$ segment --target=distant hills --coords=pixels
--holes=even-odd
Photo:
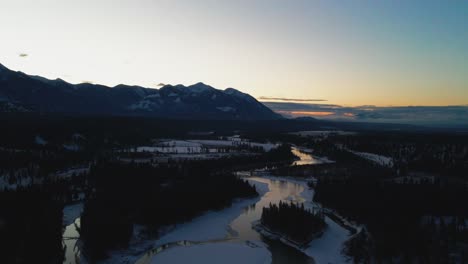
[[[198,83],[190,86],[176,85],[166,85],[158,89],[146,88],[138,86],[118,85],[114,87],[85,83],[73,85],[61,79],[51,80],[38,76],[33,76],[20,72],[12,71],[0,64],[0,112],[24,112],[60,114],[108,116],[137,116],[180,119],[219,120],[274,120],[283,118],[249,95],[232,88],[222,90],[216,89],[203,83]]]

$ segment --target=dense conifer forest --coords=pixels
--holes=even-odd
[[[147,164],[126,164],[109,161],[102,161],[92,166],[89,177],[90,186],[93,191],[89,193],[81,220],[81,235],[84,240],[86,252],[91,259],[98,259],[104,257],[107,250],[127,246],[135,224],[139,224],[156,231],[159,227],[187,221],[207,210],[218,210],[230,205],[233,199],[252,197],[258,195],[254,187],[244,181],[229,173],[218,173],[206,163],[191,163],[155,167]]]
[[[75,118],[71,120],[55,117],[18,119],[1,117],[10,129],[0,130],[0,254],[7,263],[61,263],[64,252],[62,241],[62,213],[64,206],[76,203],[84,203],[80,232],[83,252],[91,262],[105,258],[109,251],[126,247],[136,231],[150,237],[157,237],[161,228],[188,221],[208,210],[218,210],[229,206],[234,200],[256,196],[256,189],[232,173],[236,171],[266,170],[278,176],[297,176],[310,180],[309,185],[315,192],[314,201],[365,227],[347,242],[343,252],[359,263],[393,261],[435,263],[466,262],[468,253],[468,213],[465,203],[468,199],[468,186],[466,179],[468,147],[466,135],[399,133],[360,133],[353,135],[331,135],[321,138],[301,137],[285,133],[292,127],[277,128],[277,124],[293,124],[293,128],[309,127],[306,123],[289,121],[264,122],[260,124],[242,123],[246,129],[240,133],[242,138],[262,142],[284,142],[269,152],[256,146],[220,147],[220,153],[238,152],[243,155],[227,155],[211,160],[172,159],[169,154],[163,163],[156,159],[165,154],[129,151],[143,144],[150,145],[157,137],[172,136],[180,140],[189,138],[193,125],[177,121],[152,121],[145,124],[145,119],[115,118]],[[282,203],[265,209],[261,222],[273,231],[285,234],[293,241],[304,244],[325,228],[322,215],[317,212],[310,212],[295,204]],[[313,155],[329,158],[333,163],[298,166],[290,166],[296,157],[290,152],[291,144],[311,149]],[[199,130],[222,125],[216,133],[208,136],[198,135],[198,139],[215,140],[232,134],[234,124],[223,122],[203,123]],[[392,166],[384,166],[358,156],[351,151],[367,152],[387,156],[393,160]]]
[[[0,254],[2,263],[62,263],[63,254],[62,237],[62,207],[61,203],[55,200],[48,192],[33,188],[26,190],[0,192]]]
[[[373,255],[380,261],[395,258],[402,258],[409,262],[442,263],[449,261],[450,255],[454,252],[461,256],[466,256],[467,252],[463,246],[468,240],[467,224],[468,212],[464,201],[468,201],[468,190],[466,186],[444,182],[429,183],[429,182],[399,184],[391,182],[383,182],[371,177],[363,178],[349,178],[345,180],[323,178],[319,180],[315,187],[315,200],[330,208],[335,209],[341,214],[353,220],[366,225],[375,248]]]
[[[319,211],[312,211],[305,209],[303,204],[288,203],[280,201],[278,205],[274,204],[270,204],[269,207],[264,207],[261,216],[261,224],[268,228],[270,230],[286,236],[287,238],[300,245],[306,244],[316,237],[320,236],[323,231],[326,227],[323,214]]]

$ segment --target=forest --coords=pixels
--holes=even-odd
[[[445,181],[397,184],[397,183],[381,181],[376,178],[368,177],[340,179],[330,179],[326,177],[319,179],[315,187],[315,195],[314,200],[338,212],[349,219],[365,225],[373,245],[372,255],[379,261],[403,258],[405,262],[430,263],[449,263],[453,254],[466,261],[467,249],[463,247],[468,240],[467,224],[468,212],[465,202],[468,198],[468,191],[467,186],[452,183]],[[357,253],[354,257],[358,258],[362,257],[362,253]],[[352,252],[360,252],[358,249]],[[361,239],[362,243],[367,240]],[[359,247],[354,243],[355,248]]]
[[[225,173],[214,170],[217,166],[208,166],[208,163],[201,163],[195,162],[175,165],[159,166],[155,167],[147,164],[127,164],[111,161],[101,161],[91,167],[89,181],[91,192],[87,193],[87,198],[81,220],[81,236],[84,240],[85,252],[89,259],[94,260],[105,258],[107,250],[125,247],[129,243],[135,224],[146,226],[148,232],[157,234],[157,228],[187,221],[207,210],[218,210],[230,205],[234,199],[253,197],[258,195],[254,187],[230,173]]]
[[[62,263],[64,250],[62,244],[62,204],[54,199],[48,192],[35,188],[24,190],[0,192],[0,255],[2,259],[2,263]]]
[[[287,238],[300,245],[305,245],[313,239],[321,235],[326,226],[323,215],[320,210],[314,211],[305,209],[303,204],[288,203],[280,201],[279,205],[273,204],[263,208],[261,218],[261,224],[270,230],[276,233],[279,233],[286,236]]]

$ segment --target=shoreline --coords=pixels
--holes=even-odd
[[[276,232],[261,224],[260,220],[258,220],[252,223],[252,228],[261,234],[271,239],[277,240],[285,244],[286,245],[293,247],[302,252],[304,252],[304,249],[307,249],[308,245],[315,239],[320,238],[324,233],[326,229],[323,230],[313,235],[313,238],[306,242],[302,243],[291,239],[286,235],[279,232]]]
[[[168,230],[156,238],[152,238],[138,237],[138,233],[133,236],[131,245],[127,249],[111,251],[108,258],[98,262],[103,264],[106,263],[128,264],[141,263],[150,263],[152,256],[152,250],[168,244],[173,244],[182,241],[189,241],[193,243],[227,239],[230,235],[230,224],[240,213],[247,206],[257,203],[268,190],[268,186],[262,186],[262,183],[255,183],[259,196],[253,198],[241,199],[233,202],[231,206],[218,211],[208,211],[190,221],[169,227]],[[206,232],[201,231],[206,230]]]

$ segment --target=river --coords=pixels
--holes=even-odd
[[[335,223],[327,218],[326,221],[330,228],[319,241],[314,241],[314,249],[303,249],[302,251],[266,237],[260,234],[252,227],[252,223],[260,219],[263,207],[283,201],[290,201],[298,203],[303,203],[309,208],[314,206],[312,202],[313,190],[308,189],[305,182],[287,178],[276,178],[264,176],[255,176],[245,178],[257,186],[267,186],[259,199],[245,205],[244,209],[236,211],[232,208],[228,208],[216,213],[216,217],[201,217],[193,223],[188,223],[186,229],[179,227],[178,234],[167,240],[162,239],[163,243],[155,241],[156,247],[148,251],[136,260],[135,264],[141,264],[158,263],[158,256],[168,250],[177,250],[184,247],[192,247],[196,245],[235,243],[248,244],[252,241],[260,241],[267,249],[271,255],[272,264],[289,263],[315,263],[314,258],[318,255],[321,264],[324,260],[322,254],[336,254],[340,255],[341,244],[348,236],[348,232],[343,230]],[[197,232],[204,233],[212,227],[213,221],[224,222],[226,218],[230,220],[225,224],[221,224],[224,228],[225,237],[209,239],[209,235],[198,236]],[[74,262],[74,256],[79,252],[74,246],[77,240],[65,241],[67,245],[66,263],[76,264],[79,262]],[[302,164],[318,164],[317,160],[308,154],[294,147],[293,153],[299,157]],[[64,233],[69,234],[74,231],[74,225],[69,225]],[[223,211],[228,215],[234,212],[234,216],[223,216]],[[119,257],[115,257],[107,263],[119,260]],[[161,263],[172,263],[171,259],[169,262],[162,261]],[[321,253],[313,250],[325,251]]]

